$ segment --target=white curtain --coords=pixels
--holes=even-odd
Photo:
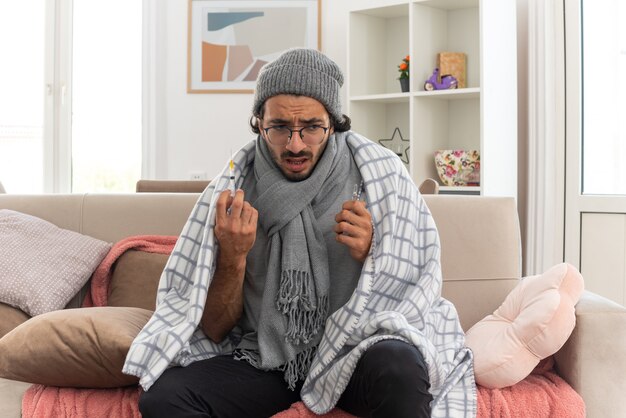
[[[541,273],[553,265],[563,260],[564,203],[564,117],[565,113],[564,88],[564,52],[563,15],[562,2],[550,0],[528,0],[528,128],[526,207],[525,274],[529,275]]]

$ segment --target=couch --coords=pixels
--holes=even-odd
[[[455,304],[465,330],[496,309],[519,280],[521,273],[521,251],[519,227],[515,201],[510,198],[463,196],[430,195],[424,196],[437,224],[442,244],[443,295]],[[145,234],[178,235],[198,195],[193,193],[139,193],[133,194],[0,195],[0,209],[10,209],[42,218],[60,227],[114,243],[125,237]],[[555,354],[556,370],[584,399],[588,417],[626,417],[626,402],[622,402],[626,385],[626,308],[586,291],[576,306],[576,327],[565,345]],[[20,418],[22,396],[29,384],[0,378],[0,417]],[[68,308],[79,307],[85,292],[85,288],[69,303]]]

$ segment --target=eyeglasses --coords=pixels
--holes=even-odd
[[[294,132],[298,132],[303,143],[310,146],[317,145],[322,143],[329,128],[317,125],[306,126],[299,129],[294,129],[284,125],[278,125],[265,128],[263,128],[270,143],[276,146],[285,146],[290,142],[293,136]]]

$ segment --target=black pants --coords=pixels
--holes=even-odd
[[[302,383],[293,392],[287,388],[282,372],[269,372],[258,370],[244,361],[235,360],[229,355],[196,362],[184,368],[178,367],[166,370],[150,389],[140,396],[139,408],[144,418],[160,417],[175,418],[198,417],[231,417],[235,418],[268,417],[288,408],[291,404],[300,400],[299,393]],[[336,406],[358,417],[429,417],[432,398],[428,390],[430,386],[422,354],[413,346],[397,340],[386,340],[373,345],[365,352],[359,361],[350,381]]]

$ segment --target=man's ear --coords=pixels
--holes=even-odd
[[[334,127],[333,118],[330,117],[330,114],[328,114],[328,122],[329,128],[328,133],[329,131],[329,136],[333,134],[334,132]]]
[[[257,121],[257,127],[262,137],[267,140],[267,139],[265,136],[266,133],[262,127],[262,123],[260,118],[257,117],[256,119]]]

